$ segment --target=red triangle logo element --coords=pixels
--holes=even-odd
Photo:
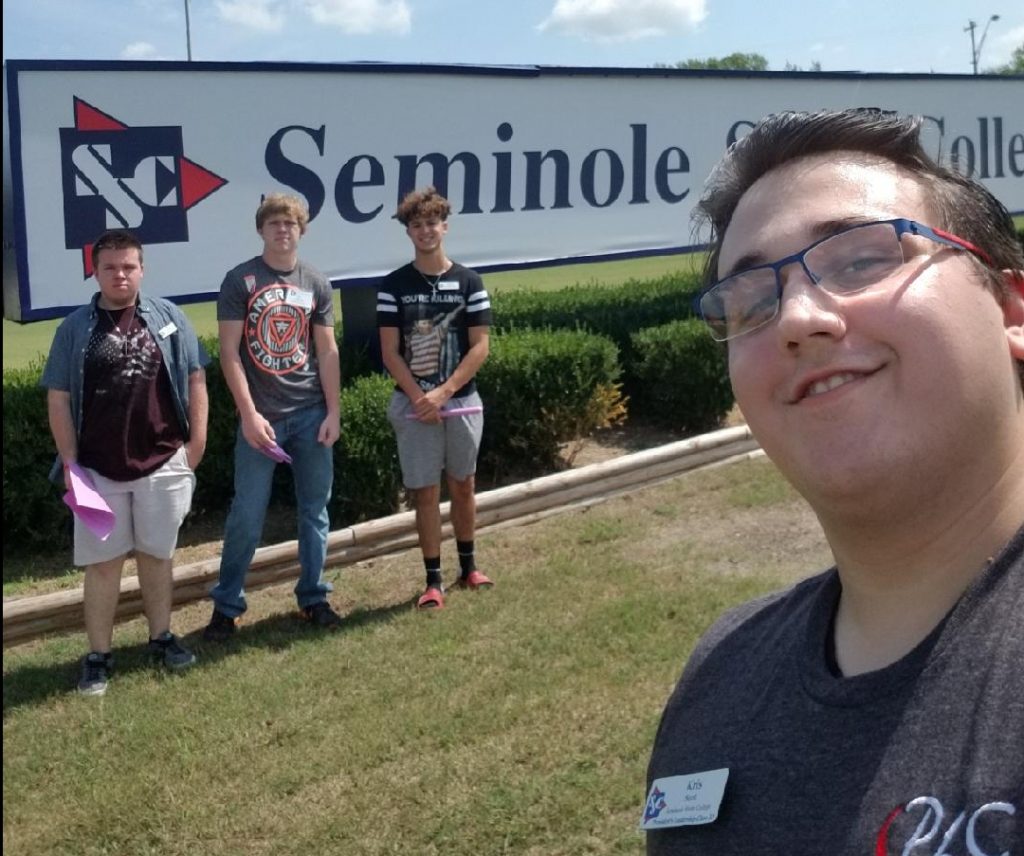
[[[280,349],[286,346],[289,340],[295,335],[297,326],[297,321],[295,317],[281,312],[272,314],[269,320],[270,322],[267,329],[271,340],[276,347]]]
[[[227,180],[215,174],[182,156],[179,160],[179,168],[181,179],[181,206],[186,210],[192,207],[227,183]]]
[[[93,244],[90,243],[83,246],[82,250],[83,268],[84,274],[83,279],[88,279],[94,272],[92,261],[92,252]]]
[[[81,99],[74,97],[75,129],[81,131],[116,131],[127,130],[128,126],[99,110]]]

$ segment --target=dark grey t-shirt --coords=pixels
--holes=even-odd
[[[240,352],[251,396],[259,413],[270,421],[324,402],[311,325],[333,327],[334,321],[332,297],[329,281],[318,271],[300,260],[292,271],[282,272],[272,268],[258,256],[239,265],[226,274],[220,290],[217,306],[217,320],[244,321]]]
[[[1022,528],[930,636],[904,658],[884,669],[850,678],[837,677],[829,667],[826,645],[841,585],[834,569],[780,593],[738,608],[722,617],[698,645],[663,714],[648,771],[647,795],[658,778],[729,768],[718,818],[713,823],[648,832],[647,852],[656,856],[753,856],[757,854],[803,856],[972,856],[1024,853],[1024,532]],[[657,800],[648,804],[648,812],[658,812]]]

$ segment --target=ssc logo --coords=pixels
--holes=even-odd
[[[654,786],[647,800],[645,808],[643,820],[645,823],[658,817],[662,811],[666,808],[667,804],[664,798],[666,794]]]
[[[60,128],[65,240],[66,249],[82,249],[84,279],[92,275],[91,242],[104,230],[114,228],[131,229],[143,244],[188,242],[187,211],[226,184],[227,180],[184,157],[181,126],[130,127],[79,98],[74,97],[74,128]]]

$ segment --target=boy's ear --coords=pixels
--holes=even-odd
[[[1003,270],[1003,275],[1009,287],[1009,294],[1003,299],[1002,304],[1006,334],[1010,345],[1011,353],[1017,360],[1024,361],[1024,271],[1016,270]]]

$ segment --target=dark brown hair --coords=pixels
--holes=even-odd
[[[781,112],[762,119],[747,136],[735,143],[710,175],[694,216],[699,225],[711,226],[710,250],[705,267],[705,281],[710,284],[716,279],[722,240],[740,199],[760,177],[785,164],[805,157],[836,152],[853,152],[887,160],[921,179],[931,192],[931,198],[941,222],[927,224],[953,232],[986,252],[993,262],[991,267],[976,262],[984,270],[987,285],[998,297],[1006,296],[1010,287],[1001,270],[1024,270],[1024,252],[1007,209],[983,185],[952,168],[941,165],[927,153],[921,142],[922,119],[871,108],[806,112]]]
[[[412,191],[404,197],[398,207],[395,216],[402,224],[407,226],[414,219],[426,219],[435,218],[445,222],[451,211],[451,206],[447,199],[438,193],[432,185],[422,189]]]
[[[125,230],[110,230],[101,234],[92,245],[91,258],[93,270],[97,270],[99,265],[99,255],[102,250],[113,250],[136,249],[138,253],[140,265],[143,260],[143,246],[132,232]]]

